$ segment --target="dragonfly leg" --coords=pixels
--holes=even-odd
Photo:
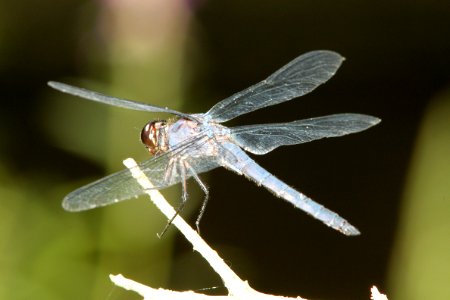
[[[182,186],[182,200],[180,204],[176,210],[174,215],[172,217],[167,223],[163,230],[158,236],[160,238],[163,236],[170,226],[175,218],[179,215],[179,213],[183,210],[188,198],[187,190],[186,177],[186,168],[184,164],[179,162],[178,167],[182,178],[181,182]],[[171,169],[173,168],[175,163],[171,163]]]
[[[177,175],[173,173],[176,172],[176,160],[172,159],[170,159],[167,167],[164,174],[164,181],[166,182],[170,181],[170,178],[175,175]]]
[[[205,184],[203,183],[195,171],[186,163],[186,167],[189,171],[204,193],[204,199],[197,218],[195,223],[197,231],[200,235],[200,229],[199,225],[202,218],[204,214],[206,206],[208,202],[209,198],[209,191]]]

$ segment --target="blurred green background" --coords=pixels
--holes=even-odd
[[[0,1],[0,70],[1,74],[0,153],[0,299],[140,299],[134,295],[113,287],[107,276],[116,272],[155,287],[199,290],[224,284],[172,227],[161,240],[156,237],[167,222],[146,198],[81,213],[67,213],[59,206],[63,197],[75,188],[120,169],[123,158],[145,159],[149,157],[139,141],[140,130],[148,120],[168,117],[108,107],[84,101],[51,90],[45,82],[57,80],[110,94],[191,112],[204,112],[218,101],[262,79],[298,55],[311,50],[326,49],[337,51],[347,58],[335,77],[310,95],[236,119],[230,125],[286,121],[341,112],[365,113],[382,118],[382,124],[360,134],[279,149],[255,160],[278,177],[351,221],[363,234],[357,238],[342,236],[248,181],[225,170],[215,170],[202,176],[210,187],[211,197],[201,225],[203,237],[217,249],[237,273],[255,288],[264,292],[317,299],[368,299],[369,286],[375,284],[393,299],[450,299],[450,55],[450,7],[448,1],[254,1],[174,1],[170,0],[30,1]],[[189,184],[191,199],[183,215],[194,222],[199,207],[200,191],[194,182]],[[162,192],[177,205],[180,198],[179,187]],[[221,288],[210,293],[226,293]]]

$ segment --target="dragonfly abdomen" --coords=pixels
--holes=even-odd
[[[251,159],[241,150],[239,156],[245,163],[242,164],[239,173],[243,175],[255,183],[259,186],[263,186],[277,196],[291,203],[296,207],[304,211],[315,218],[321,221],[328,226],[346,235],[358,235],[360,234],[359,230],[352,225],[346,220],[334,212],[314,201],[305,195],[297,191],[264,169]]]

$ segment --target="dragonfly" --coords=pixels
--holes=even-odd
[[[341,113],[289,122],[225,127],[222,123],[259,109],[282,103],[309,93],[332,77],[340,66],[344,59],[339,53],[326,50],[316,50],[299,56],[265,79],[217,103],[205,113],[188,114],[168,108],[105,95],[100,93],[58,82],[48,82],[49,86],[59,91],[89,100],[123,108],[154,113],[168,113],[174,115],[173,119],[149,121],[141,131],[141,141],[152,156],[138,165],[158,190],[182,183],[181,203],[174,217],[179,213],[188,199],[186,181],[192,177],[206,194],[196,222],[197,230],[209,196],[209,191],[198,175],[218,167],[222,167],[245,177],[281,198],[332,228],[346,235],[351,236],[360,234],[359,230],[342,217],[298,191],[276,177],[256,163],[246,152],[258,155],[266,154],[281,146],[305,143],[324,138],[341,136],[362,131],[380,122],[379,118],[367,115],[351,113]],[[129,170],[125,169],[80,188],[68,194],[63,200],[63,209],[70,211],[81,211],[112,204],[146,193],[132,176]]]

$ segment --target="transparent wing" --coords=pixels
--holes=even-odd
[[[256,154],[265,154],[280,146],[304,143],[323,138],[342,136],[347,134],[359,132],[379,123],[380,119],[371,116],[359,114],[337,114],[326,116],[295,121],[288,123],[280,123],[240,126],[231,128],[231,135],[234,142],[247,151]]]
[[[227,98],[213,106],[205,115],[212,120],[219,123],[230,120],[240,115],[265,107],[281,103],[303,95],[310,92],[333,76],[341,64],[344,58],[335,52],[322,50],[309,52],[298,57],[277,71],[266,79],[250,87]]]
[[[176,115],[190,119],[193,119],[189,114],[185,114],[171,109],[134,101],[109,96],[96,92],[81,88],[58,82],[51,81],[47,83],[51,87],[62,92],[90,100],[118,107],[141,111],[170,113]]]
[[[186,170],[186,179],[192,176],[192,171],[198,174],[211,170],[219,166],[217,162],[217,157],[211,156],[203,156],[193,157],[188,154],[202,146],[206,141],[213,142],[204,133],[199,135],[182,143],[173,150],[140,163],[139,166],[148,177],[156,189],[162,189],[178,183],[183,179],[179,168],[181,167],[180,160],[183,159],[189,164],[191,171]],[[139,196],[145,192],[132,176],[129,170],[125,169],[82,187],[72,192],[65,197],[63,201],[63,208],[69,211],[80,211],[108,205]]]

